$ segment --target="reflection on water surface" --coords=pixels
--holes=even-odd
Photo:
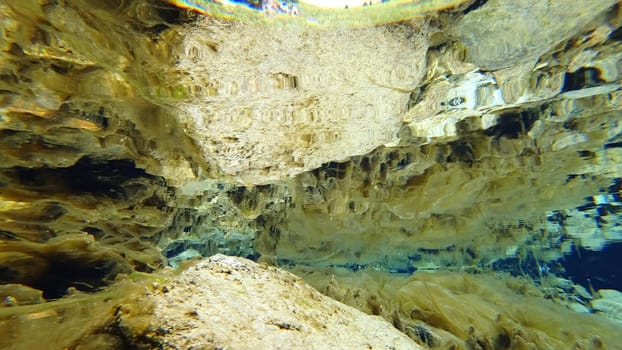
[[[162,315],[178,305],[166,295],[176,274],[166,274],[166,266],[183,267],[191,260],[223,253],[291,269],[329,296],[369,313],[380,315],[416,343],[439,349],[618,349],[622,300],[619,269],[622,240],[622,6],[615,0],[577,2],[528,0],[448,1],[256,1],[70,0],[60,1],[0,1],[0,349],[166,348],[161,319],[153,319],[153,297],[161,296]],[[307,326],[271,320],[270,329],[293,335]],[[199,310],[178,310],[182,329],[203,315]],[[215,270],[225,279],[239,264]],[[222,315],[232,314],[210,303],[203,303]],[[232,300],[250,300],[239,293],[226,296]],[[184,292],[186,282],[176,281],[177,291]],[[189,294],[183,301],[205,302]],[[261,287],[269,293],[271,281]]]

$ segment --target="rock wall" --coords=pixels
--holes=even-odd
[[[495,29],[498,22],[481,19],[492,13],[501,20],[520,7],[521,16],[540,18],[550,12],[553,19],[562,13],[561,4],[544,5],[489,3],[467,8],[463,17],[439,16],[429,24],[431,47],[427,52],[425,77],[419,86],[411,91],[408,111],[404,113],[396,142],[379,147],[365,155],[353,156],[346,161],[330,161],[314,170],[268,185],[255,188],[226,190],[226,211],[243,213],[240,222],[248,222],[247,236],[253,236],[254,247],[260,258],[285,264],[338,265],[354,268],[371,267],[403,272],[462,266],[473,268],[490,267],[506,259],[521,259],[528,255],[545,264],[570,251],[573,244],[591,244],[594,250],[604,245],[603,234],[615,239],[619,174],[620,96],[619,42],[616,29],[620,26],[619,5],[608,11],[613,2],[594,3],[571,20],[550,22],[551,26],[495,50],[493,43],[508,40],[504,31]],[[491,51],[486,57],[521,56],[510,52],[529,51],[528,60],[496,60],[510,66],[489,66],[479,58],[479,50],[470,46],[475,37],[481,37]],[[585,219],[581,209],[586,197],[608,198],[599,212],[610,216],[601,224],[598,212]],[[554,213],[568,213],[567,224],[576,227],[608,225],[606,230],[560,228]],[[195,238],[212,229],[199,218],[190,235]],[[204,218],[223,217],[208,209],[198,216]]]
[[[226,173],[249,185],[272,182],[319,167],[322,163],[367,153],[384,144],[395,141],[410,93],[420,82],[425,71],[425,54],[427,50],[427,26],[425,21],[411,21],[400,24],[358,29],[344,28],[319,28],[294,25],[215,23],[209,20],[203,20],[184,30],[182,47],[177,66],[184,74],[178,83],[187,95],[179,105],[178,117],[187,135],[193,138],[206,162],[214,162]]]
[[[0,282],[5,283],[23,283],[42,289],[46,298],[60,297],[71,287],[92,291],[112,281],[116,274],[133,270],[152,271],[163,266],[163,259],[152,243],[162,229],[169,226],[177,209],[170,202],[173,192],[162,175],[167,173],[166,164],[177,161],[177,155],[164,162],[165,154],[174,154],[188,140],[169,126],[175,123],[165,111],[141,97],[139,84],[133,83],[128,62],[146,46],[138,44],[147,36],[146,24],[134,21],[137,28],[119,26],[115,17],[126,11],[136,18],[139,4],[134,8],[101,4],[96,7],[82,1],[49,3],[28,1],[19,3],[0,2],[2,37],[0,55],[0,219]],[[166,138],[156,144],[156,138],[163,135],[178,136],[176,141]],[[187,168],[175,170],[176,174],[192,172]],[[143,37],[126,35],[143,31]],[[151,63],[159,60],[152,54]]]
[[[397,23],[350,27],[311,25],[306,18],[273,18],[243,21],[203,16],[153,0],[106,2],[79,0],[44,2],[29,0],[19,3],[0,1],[0,278],[8,307],[68,297],[77,291],[97,292],[123,275],[181,265],[185,259],[225,253],[293,268],[363,270],[405,273],[424,270],[505,271],[527,275],[540,283],[550,274],[562,272],[554,261],[575,248],[597,250],[619,239],[622,124],[620,79],[622,6],[615,0],[601,0],[579,5],[550,1],[462,1],[447,9]],[[445,330],[463,341],[471,335],[453,322]],[[617,302],[599,302],[594,310],[610,315]],[[409,336],[422,340],[419,330]],[[434,312],[424,322],[434,322]]]

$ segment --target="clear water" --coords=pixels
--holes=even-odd
[[[458,349],[555,348],[618,349],[622,283],[619,266],[622,247],[622,6],[618,1],[598,0],[577,5],[558,1],[468,1],[446,0],[333,1],[79,0],[53,2],[0,0],[0,279],[4,307],[0,308],[0,335],[0,349],[41,349],[32,333],[48,329],[54,345],[71,348],[74,334],[101,330],[112,305],[159,278],[151,274],[167,265],[179,268],[187,260],[223,253],[289,268],[329,296],[384,318],[423,345]],[[98,348],[100,339],[94,336],[85,348]],[[119,284],[115,276],[130,275]]]

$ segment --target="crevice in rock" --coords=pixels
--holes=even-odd
[[[109,160],[84,157],[72,166],[65,168],[37,168],[15,167],[7,169],[3,172],[11,178],[13,183],[25,188],[36,189],[43,192],[54,193],[62,192],[77,193],[86,193],[121,200],[127,199],[129,194],[122,185],[128,180],[148,176],[144,170],[137,168],[132,160]]]
[[[569,72],[565,73],[563,86],[560,92],[567,92],[600,85],[606,83],[601,77],[601,72],[597,68],[587,67],[583,67],[573,72]]]
[[[528,109],[514,112],[506,112],[499,115],[497,124],[485,130],[485,135],[498,138],[501,137],[505,137],[511,139],[516,139],[524,135],[528,132],[539,117],[540,111],[537,109]]]
[[[129,273],[134,270],[127,261],[111,248],[105,247],[94,241],[93,237],[82,234],[72,234],[54,238],[45,243],[34,243],[22,241],[5,241],[0,247],[0,283],[23,284],[42,291],[45,299],[57,299],[71,292],[71,289],[88,292],[94,292],[111,283],[119,273]]]
[[[150,0],[150,5],[154,7],[162,20],[167,24],[172,25],[177,25],[185,23],[190,22],[199,18],[195,13],[186,9],[182,8],[169,4],[165,2],[154,0]]]
[[[622,141],[620,142],[616,142],[606,143],[604,146],[605,149],[618,148],[622,148]]]
[[[474,2],[465,9],[463,10],[463,14],[465,14],[465,15],[472,11],[476,10],[488,2],[488,0],[475,0]]]
[[[616,29],[609,34],[609,39],[615,41],[622,41],[622,26]]]

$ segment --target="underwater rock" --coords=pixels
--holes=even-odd
[[[617,348],[619,344],[619,325],[595,315],[581,314],[543,299],[540,291],[528,280],[496,274],[476,275],[450,272],[418,273],[412,276],[402,276],[367,270],[355,273],[342,269],[312,269],[298,268],[296,273],[324,293],[338,300],[371,314],[381,315],[422,345],[440,349],[568,349],[572,348],[591,349]]]
[[[327,161],[344,160],[351,156],[365,154],[382,145],[396,141],[402,114],[406,109],[410,93],[419,83],[425,71],[425,54],[427,50],[426,23],[418,20],[369,28],[340,28],[325,29],[309,26],[227,23],[205,18],[184,29],[177,68],[187,73],[178,81],[188,95],[176,104],[179,109],[178,117],[186,133],[196,142],[205,161],[214,162],[226,173],[248,185],[277,181],[316,168]]]
[[[128,342],[118,328],[117,315],[119,310],[130,305],[135,320],[148,318],[149,305],[139,298],[143,293],[144,283],[138,283],[127,280],[119,280],[115,285],[101,292],[90,294],[74,291],[70,295],[57,300],[45,302],[34,299],[29,302],[19,303],[10,307],[0,307],[0,338],[0,348],[10,350],[78,349],[119,349],[124,347]],[[22,293],[21,297],[24,297],[23,285],[20,291],[12,290],[11,295]],[[29,291],[32,296],[37,296],[36,292]]]
[[[590,196],[584,198],[584,202],[576,207],[565,210],[552,211],[548,215],[548,230],[552,232],[556,231],[560,232],[563,230],[564,234],[576,241],[580,247],[593,251],[601,251],[610,243],[616,243],[622,241],[622,219],[619,214],[622,213],[621,188],[622,179],[616,178],[607,189],[602,188],[598,195]]]
[[[468,13],[452,30],[466,45],[470,61],[485,70],[492,71],[529,61],[533,64],[538,58],[552,47],[565,40],[576,33],[604,11],[616,4],[617,0],[599,0],[586,3],[569,3],[564,1],[514,0],[490,0],[475,10]]]
[[[298,277],[281,269],[258,264],[243,258],[216,255],[210,258],[187,263],[180,271],[166,270],[153,275],[139,274],[120,280],[103,291],[92,294],[79,293],[62,299],[37,305],[15,306],[0,309],[0,348],[14,350],[59,349],[188,349],[192,348],[263,349],[405,349],[423,349],[380,317],[367,315],[321,294]],[[32,337],[35,332],[40,336]]]
[[[85,283],[83,287],[90,289],[106,284],[102,279],[113,278],[116,273],[132,270],[152,271],[162,265],[163,259],[147,237],[152,237],[161,229],[170,225],[171,218],[162,212],[166,207],[161,198],[166,196],[166,188],[160,180],[134,167],[133,162],[120,160],[112,161],[83,158],[72,166],[55,168],[18,166],[0,169],[0,182],[11,186],[2,186],[0,193],[0,238],[0,280],[5,283],[22,283],[39,289],[60,288],[49,292],[53,295],[63,294],[68,285],[59,282],[56,287],[50,285],[53,279],[69,279],[68,283]]]
[[[228,232],[217,231],[192,239],[187,238],[171,241],[163,251],[163,253],[168,259],[169,266],[177,267],[181,261],[199,257],[211,256],[217,254],[221,254],[234,256],[251,257],[255,254],[253,243],[254,234],[250,233],[239,233],[234,231]]]
[[[3,308],[1,347],[38,348],[27,341],[11,345],[11,340],[45,328],[49,321],[66,315],[60,348],[118,348],[128,343],[152,348],[164,336],[180,340],[152,329],[147,344],[140,343],[149,328],[150,303],[98,304],[101,316],[84,325],[83,333],[66,335],[81,326],[65,306],[76,302],[75,314],[88,314],[90,299],[126,274],[153,273],[168,264],[183,267],[183,260],[220,253],[233,254],[289,268],[342,269],[354,274],[371,270],[397,275],[422,277],[378,296],[354,291],[357,280],[321,290],[373,314],[381,314],[404,333],[428,347],[457,344],[466,348],[549,346],[595,348],[611,340],[591,337],[580,328],[572,340],[539,320],[549,311],[560,328],[577,315],[528,298],[498,297],[505,302],[531,305],[528,315],[500,308],[495,290],[473,287],[490,281],[472,274],[458,287],[442,274],[423,278],[420,271],[502,271],[531,278],[535,284],[560,275],[577,282],[580,277],[556,260],[570,251],[608,249],[608,242],[620,240],[620,176],[622,172],[621,3],[605,0],[567,5],[559,1],[408,1],[324,12],[324,18],[375,14],[357,24],[313,22],[302,16],[269,16],[238,5],[228,14],[207,18],[159,0],[107,1],[78,0],[56,1],[0,1],[0,231],[0,283],[34,289],[10,290]],[[519,288],[577,311],[610,312],[618,307],[564,282],[539,289]],[[316,331],[289,314],[272,325],[239,322],[246,327],[262,326],[285,335]],[[233,290],[240,286],[227,278],[253,272],[252,267],[220,276],[219,285]],[[191,311],[161,327],[177,331],[184,327],[175,320],[205,321]],[[381,20],[381,8],[399,11],[400,21]],[[165,314],[169,305],[163,290],[151,290]],[[185,285],[178,290],[184,303],[197,300],[181,292],[204,293]],[[384,278],[376,274],[367,280],[370,287]],[[238,8],[249,16],[232,20]],[[333,341],[339,333],[324,333]],[[607,270],[590,269],[591,276]]]
[[[168,258],[183,257],[183,246],[203,256],[219,252],[290,264],[373,266],[400,272],[440,268],[454,263],[485,266],[533,247],[542,261],[556,260],[568,246],[555,243],[569,233],[574,238],[585,233],[557,228],[546,219],[549,212],[564,210],[607,187],[620,171],[620,94],[619,43],[613,35],[620,21],[615,12],[597,17],[606,2],[591,5],[584,15],[597,20],[578,24],[554,42],[542,41],[537,67],[520,64],[492,72],[463,56],[462,44],[449,34],[454,26],[465,26],[483,13],[508,10],[491,2],[454,12],[370,28],[323,27],[264,21],[237,21],[189,16],[181,10],[140,0],[114,8],[92,8],[77,0],[61,4],[0,5],[5,17],[5,49],[0,55],[4,69],[2,105],[0,183],[19,190],[2,190],[1,237],[41,242],[65,233],[86,232],[112,245],[126,244],[132,265],[145,272],[161,266],[162,254],[148,246],[156,243]],[[18,20],[33,15],[55,24],[44,30],[34,21]],[[240,186],[239,180],[250,184],[271,181],[270,185]],[[429,36],[434,36],[435,46],[428,48]],[[141,58],[141,65],[127,64]],[[591,179],[588,185],[575,179]]]
[[[18,284],[2,284],[0,287],[0,298],[1,302],[0,306],[9,306],[26,305],[39,304],[44,302],[43,296],[41,291],[33,288]]]
[[[118,274],[132,272],[133,268],[123,256],[123,252],[99,244],[92,236],[85,234],[69,234],[51,239],[45,243],[35,243],[24,241],[0,241],[0,283],[12,284],[22,283],[42,291],[45,298],[58,298],[66,294],[69,288],[88,291],[94,291],[108,284],[112,283]]]
[[[0,18],[2,38],[0,54],[0,212],[1,277],[3,283],[20,283],[43,290],[45,296],[59,297],[74,281],[79,289],[92,290],[107,284],[120,271],[151,271],[163,265],[163,258],[152,242],[162,229],[170,226],[177,209],[167,206],[172,191],[166,180],[173,184],[194,177],[191,161],[173,150],[185,143],[182,137],[173,140],[155,135],[175,135],[169,115],[142,97],[138,85],[126,74],[128,58],[149,45],[140,43],[148,35],[145,23],[137,20],[136,10],[146,2],[125,3],[116,8],[103,1],[96,6],[87,1],[76,0],[58,3],[43,3],[36,1],[0,2]],[[118,23],[119,18],[128,21],[131,16],[139,28],[131,29]],[[79,245],[74,235],[82,233],[92,244]],[[53,278],[60,278],[57,286],[49,285]],[[132,54],[120,47],[133,48]],[[128,35],[128,30],[143,36]],[[159,60],[152,55],[149,63]]]
[[[622,323],[622,292],[617,290],[607,289],[600,289],[597,294],[599,296],[593,300],[592,299],[591,305],[594,310],[598,313],[602,314],[611,319]]]
[[[546,218],[550,211],[579,205],[584,199],[612,186],[621,172],[619,148],[605,148],[606,141],[620,134],[619,104],[612,108],[609,98],[617,99],[621,91],[587,98],[547,102],[532,108],[494,109],[480,117],[476,113],[465,119],[451,118],[461,112],[448,112],[438,117],[455,127],[456,132],[432,136],[434,129],[424,121],[415,118],[410,125],[421,125],[422,134],[414,134],[412,126],[403,131],[403,142],[397,146],[380,148],[364,156],[353,157],[348,161],[327,163],[317,170],[297,176],[287,184],[293,205],[280,214],[283,219],[273,226],[279,233],[273,252],[261,250],[262,256],[275,255],[283,264],[340,265],[373,265],[396,271],[411,272],[415,269],[433,269],[445,266],[485,266],[503,257],[516,256],[526,245],[534,248],[539,259],[550,261],[561,257],[568,247],[562,245],[564,237],[581,234],[568,219],[568,231],[560,230]],[[578,133],[591,136],[560,147],[559,141]],[[612,217],[604,225],[614,230],[601,230],[613,236],[617,220]],[[578,113],[568,115],[565,110],[569,104],[576,104]],[[273,235],[263,231],[259,238],[271,239]],[[595,220],[585,220],[586,224],[596,225]],[[591,104],[602,100],[602,108]],[[554,195],[563,192],[564,197]]]
[[[217,255],[191,263],[165,283],[146,294],[153,303],[153,319],[150,329],[144,335],[165,349],[208,348],[249,349],[364,349],[421,349],[415,343],[388,323],[377,317],[369,316],[320,294],[298,277],[277,268],[260,265],[242,258]]]

